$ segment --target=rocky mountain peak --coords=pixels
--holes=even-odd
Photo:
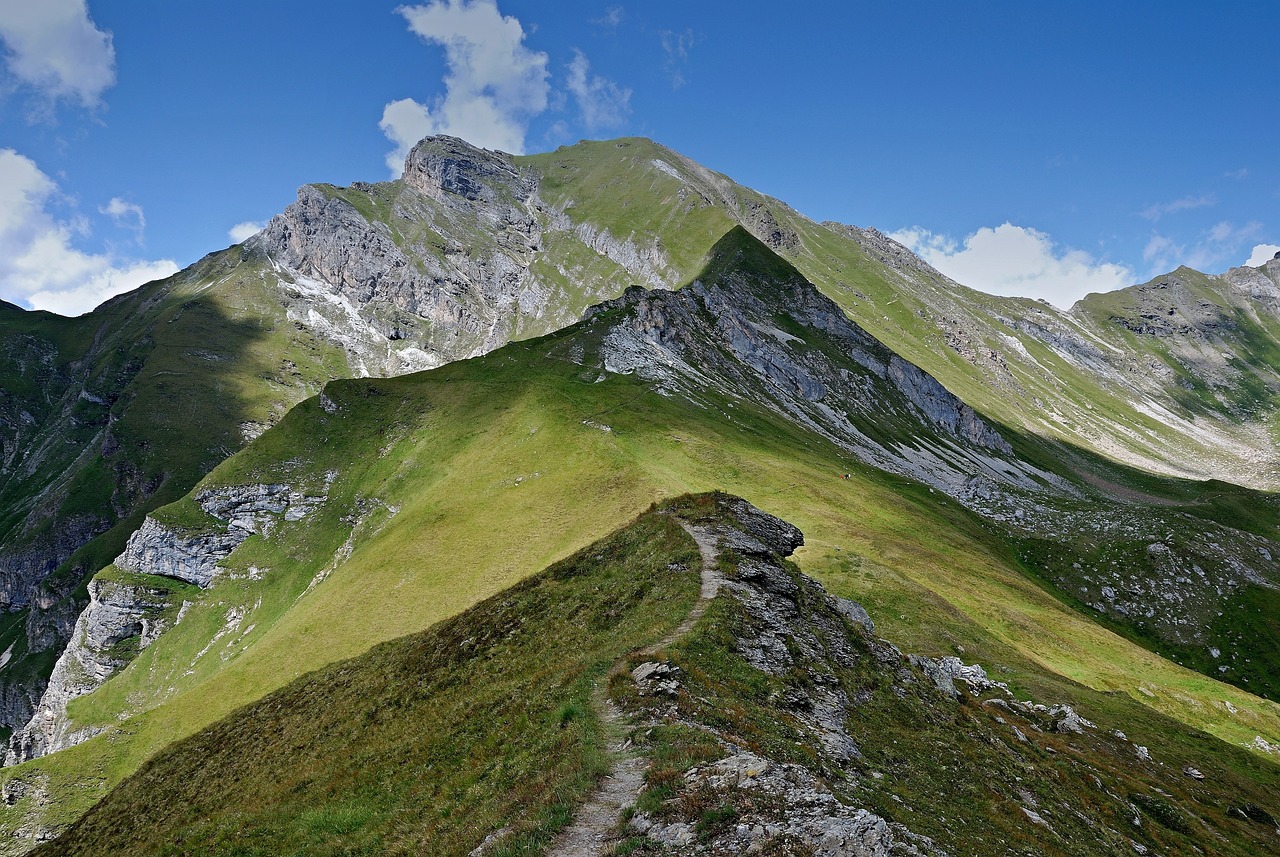
[[[499,199],[501,187],[510,194],[525,196],[531,190],[532,180],[522,175],[508,154],[479,148],[459,138],[447,136],[424,137],[407,156],[403,181],[433,199],[440,200],[447,194],[453,194],[474,202],[493,203]]]

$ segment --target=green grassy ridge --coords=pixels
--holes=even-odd
[[[511,829],[507,844],[493,853],[529,853],[547,841],[608,767],[603,731],[592,704],[592,687],[622,654],[656,640],[677,624],[696,599],[700,558],[696,547],[671,516],[651,512],[605,539],[423,633],[384,643],[365,654],[312,673],[167,749],[118,787],[58,840],[34,854],[370,855],[421,853],[467,855],[494,829]]]
[[[1257,854],[1274,848],[1274,831],[1268,826],[1229,817],[1228,809],[1250,803],[1274,810],[1280,770],[1241,750],[1221,747],[1201,732],[1153,714],[1124,695],[1099,693],[1065,681],[1039,688],[1034,701],[1052,703],[1067,697],[1087,710],[1099,727],[1079,735],[1052,732],[1047,725],[982,704],[962,689],[960,702],[944,697],[918,672],[905,682],[901,673],[881,666],[862,633],[846,626],[854,657],[852,666],[832,654],[811,663],[789,646],[798,663],[786,674],[772,677],[746,663],[737,640],[754,638],[759,620],[731,595],[719,598],[692,632],[665,649],[661,658],[680,667],[683,688],[675,703],[681,719],[710,726],[718,737],[777,762],[805,766],[844,801],[870,809],[957,854],[1113,854],[1130,849],[1129,839],[1165,854]],[[720,820],[750,809],[755,801],[749,788],[731,792],[726,803],[708,803],[711,797],[688,785],[687,773],[727,754],[705,732],[670,724],[635,736],[655,762],[637,807],[666,821],[686,820],[704,835]],[[847,728],[862,754],[847,765],[837,765],[815,751],[813,736],[784,701],[808,687],[814,674],[833,677],[851,701]],[[611,682],[611,695],[628,710],[649,710],[651,716],[666,717],[667,701],[640,697],[624,671]],[[845,623],[802,587],[797,601],[802,618],[838,627]],[[1133,745],[1108,734],[1119,722],[1134,726],[1128,737],[1137,744],[1151,743],[1159,764],[1139,765]],[[1029,822],[1019,808],[1031,802],[1052,823],[1053,833]],[[1181,769],[1202,765],[1205,781],[1190,780]],[[1019,727],[1030,740],[1017,740],[1012,727]],[[634,853],[651,853],[633,839]],[[734,576],[731,557],[723,573]],[[967,662],[982,650],[960,655]]]
[[[722,419],[731,403],[710,392],[700,404],[660,395],[634,377],[613,375],[597,383],[597,372],[567,359],[583,337],[580,328],[509,346],[485,357],[402,378],[335,382],[325,389],[334,414],[310,399],[207,479],[205,485],[313,481],[337,469],[328,505],[303,521],[281,526],[271,539],[251,538],[230,560],[232,575],[202,595],[183,620],[104,686],[71,706],[77,724],[108,725],[107,733],[81,745],[5,772],[7,780],[43,781],[56,800],[45,822],[65,825],[156,751],[312,669],[449,616],[621,525],[658,497],[721,486],[801,525],[810,540],[797,561],[836,590],[877,606],[882,627],[920,652],[948,652],[954,644],[981,653],[998,677],[1035,692],[1050,686],[1056,699],[1073,700],[1072,683],[1123,695],[1231,743],[1248,743],[1255,735],[1280,736],[1280,708],[1175,666],[1076,615],[1023,575],[1003,534],[922,486],[866,468],[773,414],[735,400],[732,423]],[[355,531],[350,557],[308,594],[307,587],[351,534],[362,500],[385,504],[377,524]],[[0,809],[0,822],[11,830],[39,813],[28,800]],[[198,657],[235,607],[245,609],[241,625],[212,652]],[[872,574],[848,575],[845,564],[856,558]],[[253,565],[271,570],[258,581],[247,573]],[[539,522],[534,527],[494,526],[493,522]]]
[[[751,222],[751,205],[768,211],[782,230],[796,236],[796,242],[775,248],[874,336],[935,377],[965,401],[992,419],[1069,443],[1084,443],[1096,452],[1095,440],[1080,437],[1100,431],[1154,466],[1180,466],[1189,456],[1213,461],[1222,451],[1173,432],[1157,418],[1135,407],[1130,387],[1087,372],[1022,328],[1044,311],[1066,327],[1122,345],[1136,357],[1145,355],[1169,365],[1188,384],[1186,371],[1164,346],[1114,323],[1103,306],[1124,301],[1140,287],[1087,298],[1077,311],[1066,314],[1029,299],[993,296],[931,277],[907,281],[886,270],[845,228],[812,222],[783,204],[705,169],[661,145],[640,137],[582,143],[548,153],[517,158],[516,162],[540,173],[544,197],[558,205],[573,204],[564,211],[575,222],[603,226],[618,236],[657,236],[684,283],[698,273],[710,247],[731,225]],[[1244,409],[1225,407],[1214,395],[1189,397],[1176,382],[1165,387],[1166,406],[1188,418],[1198,413],[1212,416],[1219,429],[1231,435],[1239,422],[1275,422],[1274,385],[1257,379],[1271,376],[1262,357],[1247,359],[1239,385],[1226,394]],[[984,364],[969,362],[943,340],[943,321],[958,322],[970,332],[974,349],[999,353],[1005,378]],[[1242,350],[1259,355],[1280,343],[1280,330],[1264,316],[1236,338]],[[1216,306],[1234,313],[1240,298],[1225,292],[1205,275],[1194,273],[1200,292]],[[1064,414],[1060,421],[1029,418],[1044,411],[1046,404]],[[683,182],[654,165],[655,159],[675,166],[689,181]],[[1114,425],[1131,428],[1133,435],[1115,435]],[[1015,341],[1028,355],[1024,358],[1009,347]],[[1248,464],[1228,457],[1231,465]]]

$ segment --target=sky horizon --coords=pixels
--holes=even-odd
[[[809,217],[877,228],[897,238],[951,278],[982,291],[1038,297],[1066,307],[1088,292],[1123,288],[1184,265],[1215,274],[1280,252],[1280,122],[1271,106],[1279,76],[1264,36],[1280,25],[1279,4],[1058,3],[856,3],[779,15],[774,5],[562,1],[553,7],[527,0],[434,0],[410,5],[334,0],[319,8],[296,0],[105,4],[99,0],[0,0],[0,299],[72,315],[247,237],[291,201],[302,184],[385,180],[397,174],[407,148],[427,133],[447,133],[511,153],[545,151],[580,140],[644,135],[795,208]]]

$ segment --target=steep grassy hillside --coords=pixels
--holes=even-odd
[[[1204,752],[1264,771],[1274,762],[1246,762],[1226,746],[1280,742],[1280,706],[1178,666],[1104,629],[1027,577],[1019,537],[1025,525],[981,516],[936,488],[864,465],[848,431],[797,421],[796,413],[812,416],[785,380],[758,384],[756,402],[722,387],[739,348],[777,370],[796,365],[858,386],[860,373],[875,377],[874,346],[841,365],[834,343],[850,336],[811,299],[791,300],[803,284],[777,264],[762,273],[713,266],[703,286],[683,295],[623,300],[574,328],[425,373],[392,379],[335,381],[213,472],[195,493],[155,515],[175,532],[225,526],[200,508],[197,499],[263,485],[319,501],[256,512],[255,532],[226,559],[212,585],[171,605],[176,620],[104,686],[72,702],[67,712],[75,728],[101,732],[85,743],[6,771],[0,820],[10,832],[62,828],[158,751],[313,670],[447,618],[616,529],[659,498],[720,486],[800,525],[809,539],[796,562],[835,591],[867,603],[884,634],[908,650],[936,656],[961,651],[1022,694],[1075,706],[1090,720],[1111,720],[1159,753],[1182,754],[1178,740],[1161,738],[1149,711],[1207,735]],[[1130,494],[1124,526],[1150,525],[1158,512],[1203,530],[1256,496],[1235,488],[1209,504],[1188,484],[1167,482],[1093,460],[1090,467]],[[672,387],[670,378],[606,371],[613,333],[649,329],[652,355],[693,358],[681,343],[716,343],[681,379],[705,378],[699,387]],[[764,288],[770,283],[797,313],[832,320],[828,340],[777,316],[755,315],[753,327],[714,299],[720,291]],[[845,404],[854,431],[891,433],[901,448],[942,449],[938,423],[918,421],[911,433],[902,398],[892,419]],[[1051,447],[1005,430],[1010,446],[1041,467],[1054,466]],[[1101,522],[1098,509],[1082,494],[1062,509]],[[736,336],[699,334],[700,324],[718,319],[732,325]],[[990,455],[989,469],[1005,473],[1018,459]],[[1028,514],[1055,519],[1055,508],[1021,504]],[[977,450],[956,439],[953,466]],[[663,306],[672,325],[646,327]],[[1048,482],[1025,496],[1053,500]],[[1017,494],[1003,488],[989,495],[993,503]],[[767,290],[756,299],[771,313]]]
[[[895,840],[933,854],[1111,854],[1140,847],[1166,854],[1257,854],[1271,846],[1280,770],[1121,697],[1105,697],[1065,681],[1051,687],[1085,704],[1097,723],[1082,722],[1064,709],[1026,702],[994,685],[941,678],[938,662],[907,658],[851,620],[849,611],[776,556],[790,548],[759,540],[781,529],[722,494],[672,501],[567,559],[423,633],[387,642],[360,656],[311,673],[163,751],[39,854],[368,855],[383,854],[490,855],[570,853],[556,836],[618,757],[605,747],[608,729],[626,729],[646,764],[645,787],[615,833],[619,853],[742,853],[752,841],[766,854],[812,854],[808,841],[870,832],[882,846]],[[663,650],[638,651],[670,631],[691,607],[701,558],[678,518],[719,548],[714,567],[721,587],[708,612]],[[601,722],[604,686],[624,716]],[[666,669],[662,686],[636,677],[644,664]],[[1158,736],[1153,761],[1140,760],[1138,745]],[[1182,773],[1194,764],[1202,780]]]
[[[148,511],[179,498],[216,465],[326,381],[349,373],[343,351],[286,320],[286,311],[261,276],[270,266],[232,247],[171,278],[109,301],[93,313],[72,319],[5,308],[0,321],[5,352],[0,363],[0,409],[11,435],[3,439],[4,465],[0,477],[0,603],[9,612],[0,643],[7,655],[0,675],[4,704],[0,709],[0,733],[24,724],[85,600],[85,577],[113,560]]]
[[[670,516],[650,514],[592,546],[424,633],[383,644],[364,655],[309,675],[175,746],[125,782],[68,834],[36,853],[100,855],[187,854],[217,855],[468,854],[493,830],[511,830],[506,854],[529,853],[546,843],[608,766],[602,725],[592,704],[592,688],[622,655],[662,636],[688,612],[697,593],[699,556],[694,542]]]

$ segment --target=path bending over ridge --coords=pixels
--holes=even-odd
[[[635,803],[643,787],[648,760],[632,750],[629,739],[623,739],[612,747],[615,762],[589,799],[578,809],[573,821],[557,838],[547,852],[547,857],[599,857],[604,854],[625,808]],[[663,638],[638,652],[642,655],[652,655],[682,638],[705,613],[719,589],[720,581],[717,570],[719,551],[718,538],[709,531],[678,519],[679,524],[697,543],[701,557],[701,588],[698,600],[678,626]],[[625,715],[608,698],[605,688],[601,683],[593,693],[593,704],[607,731],[617,734],[625,731]]]

